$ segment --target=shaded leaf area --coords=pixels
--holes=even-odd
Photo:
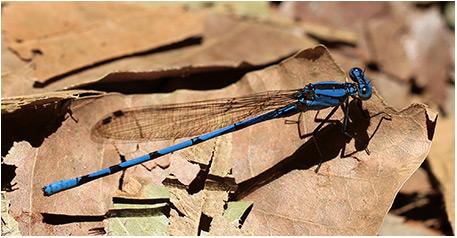
[[[67,117],[74,119],[69,108],[73,100],[75,100],[80,97],[89,97],[103,95],[104,92],[89,90],[70,90],[68,91],[61,91],[38,95],[32,95],[7,98],[3,98],[1,102],[2,112],[2,156],[5,156],[13,145],[14,142],[27,141],[34,147],[38,147],[43,143],[44,139],[56,131]],[[2,179],[2,188],[5,181]]]
[[[233,97],[273,89],[288,89],[299,88],[306,84],[331,79],[342,83],[346,77],[324,46],[317,47],[303,50],[292,57],[268,68],[248,74],[242,80],[224,89],[201,92],[186,90],[180,90],[170,94],[132,95],[110,94],[74,100],[69,109],[72,113],[55,132],[46,138],[39,148],[33,148],[26,142],[16,143],[4,159],[4,163],[17,166],[14,191],[7,195],[13,201],[11,213],[15,219],[26,217],[28,221],[20,223],[21,234],[84,234],[89,230],[101,227],[100,221],[78,223],[70,222],[55,227],[49,222],[42,223],[42,214],[64,214],[88,219],[103,216],[112,208],[111,196],[119,188],[129,192],[124,181],[130,181],[132,175],[150,178],[147,183],[168,184],[171,194],[168,232],[172,235],[226,234],[249,234],[264,235],[287,234],[376,234],[399,188],[411,174],[422,162],[429,150],[434,124],[434,116],[428,117],[424,106],[416,105],[399,112],[386,106],[376,93],[369,101],[364,102],[363,107],[370,114],[383,110],[392,115],[392,120],[383,120],[379,117],[368,120],[364,119],[355,105],[351,104],[349,132],[368,142],[370,155],[366,154],[364,145],[349,139],[340,132],[342,113],[337,114],[316,138],[324,155],[322,167],[317,174],[314,170],[321,159],[310,137],[300,138],[298,131],[309,133],[328,110],[320,111],[317,120],[311,111],[293,118],[298,123],[286,124],[284,120],[275,120],[250,127],[237,132],[214,139],[122,172],[49,197],[43,197],[40,189],[44,184],[83,175],[173,144],[186,139],[182,138],[174,141],[154,141],[137,143],[108,140],[103,143],[96,143],[91,140],[91,129],[101,119],[120,109],[140,106],[194,101],[202,98]],[[230,191],[237,190],[231,198],[254,202],[253,206],[240,231],[238,221],[231,222],[222,219]],[[135,197],[147,197],[147,189],[140,190]],[[133,227],[149,221],[133,220]],[[127,220],[116,219],[117,227]],[[197,164],[203,172],[193,170]],[[159,215],[160,224],[164,224],[163,216]],[[182,174],[182,170],[194,171]],[[261,226],[268,225],[271,230]]]

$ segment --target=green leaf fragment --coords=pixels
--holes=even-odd
[[[252,206],[253,202],[251,201],[235,201],[233,202],[228,202],[227,204],[227,208],[225,211],[223,216],[230,222],[241,219],[241,218],[250,207]]]
[[[121,196],[121,198],[125,198],[123,202],[114,203],[114,208],[109,211],[108,216],[108,224],[106,228],[107,235],[114,236],[169,236],[168,228],[169,222],[167,215],[169,212],[169,207],[167,202],[163,202],[163,200],[169,200],[170,194],[166,188],[151,184],[146,184],[142,189],[147,198],[138,198]],[[154,203],[154,199],[160,202]]]
[[[168,224],[169,222],[167,217],[163,213],[162,215],[147,217],[119,217],[109,218],[108,225],[106,228],[107,235],[114,236],[168,236]]]
[[[166,187],[159,186],[151,183],[152,184],[145,185],[143,189],[147,197],[151,199],[169,199],[170,197],[170,193]]]
[[[9,213],[10,200],[6,198],[5,194],[2,190],[1,195],[1,219],[2,223],[1,228],[1,235],[4,236],[20,236],[21,234],[19,230],[17,221],[12,218]]]

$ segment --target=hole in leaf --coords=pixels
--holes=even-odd
[[[203,213],[202,213],[200,218],[199,227],[199,236],[201,233],[201,231],[209,232],[210,224],[211,226],[212,219],[213,218],[209,217]]]
[[[34,49],[31,51],[35,54],[39,55],[43,55],[42,51],[39,49]]]

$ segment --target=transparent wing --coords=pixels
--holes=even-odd
[[[117,111],[107,116],[96,124],[92,130],[92,135],[96,137],[117,139],[122,140],[150,140],[167,139],[196,136],[225,127],[230,125],[281,107],[297,101],[294,97],[298,90],[288,90],[286,91],[270,91],[234,98],[218,99],[178,104],[161,105],[137,108],[133,108]]]

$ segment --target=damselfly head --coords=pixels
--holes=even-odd
[[[371,97],[372,93],[372,85],[364,75],[364,71],[360,68],[356,67],[354,67],[350,69],[349,74],[350,78],[355,82],[356,82],[358,89],[358,96],[363,100],[367,100]]]

